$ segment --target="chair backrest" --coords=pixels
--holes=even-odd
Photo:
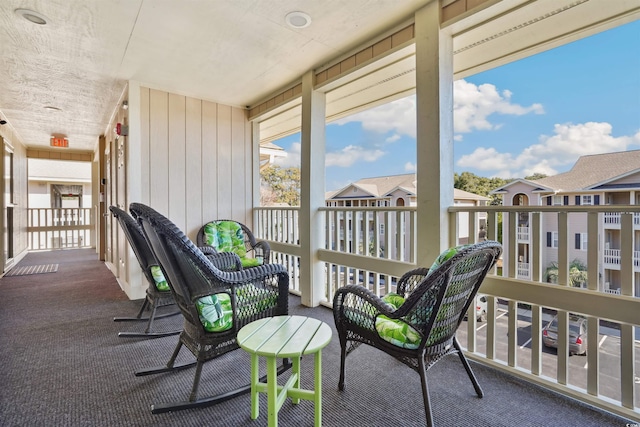
[[[241,258],[245,257],[247,252],[247,244],[245,243],[246,235],[241,224],[235,221],[227,220],[209,221],[202,227],[203,243],[212,247],[221,252],[234,252]]]
[[[486,241],[479,243],[461,247],[445,261],[433,269],[419,280],[413,280],[409,277],[404,276],[400,279],[397,291],[400,295],[406,296],[405,302],[400,308],[398,314],[409,319],[413,327],[421,331],[426,338],[421,345],[429,347],[449,342],[455,334],[485,277],[488,272],[493,266],[502,252],[502,246],[496,241]]]
[[[121,226],[145,276],[151,285],[155,287],[155,282],[151,271],[151,267],[159,265],[154,256],[138,223],[125,211],[115,206],[110,206],[109,209]]]
[[[165,217],[148,206],[138,203],[132,203],[129,210],[136,216],[155,256],[159,262],[173,292],[177,304],[186,320],[192,324],[202,328],[196,307],[193,301],[197,298],[219,292],[229,291],[224,281],[230,274],[217,269],[211,262],[175,224]],[[212,283],[211,277],[214,277],[216,283]]]

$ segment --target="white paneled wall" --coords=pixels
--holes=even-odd
[[[141,140],[142,162],[141,169],[148,177],[148,185],[141,189],[142,201],[167,216],[194,240],[201,225],[210,220],[226,218],[240,221],[252,227],[252,185],[254,173],[251,162],[252,157],[251,126],[243,109],[142,87],[140,87],[140,98],[142,135]],[[137,166],[129,164],[129,169]]]

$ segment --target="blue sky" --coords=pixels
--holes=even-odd
[[[552,175],[567,171],[581,155],[640,149],[640,20],[525,59],[454,82],[454,160],[456,172],[468,171],[480,176],[510,178],[522,177],[538,172]],[[361,178],[414,172],[416,159],[415,97],[408,97],[340,120],[326,127],[326,190],[337,190]],[[274,142],[290,153],[281,166],[299,166],[300,135],[296,134]]]

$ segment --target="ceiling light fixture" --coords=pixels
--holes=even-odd
[[[288,13],[285,17],[285,21],[290,27],[298,29],[304,28],[308,27],[311,23],[311,17],[307,14],[303,12],[297,11]]]
[[[127,102],[126,100],[122,102],[122,109],[127,110],[129,106],[128,105],[128,100]]]
[[[43,25],[47,24],[47,18],[43,15],[39,13],[32,10],[26,9],[15,9],[15,13],[27,20],[35,24],[39,25]]]

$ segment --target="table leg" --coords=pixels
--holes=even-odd
[[[258,418],[259,414],[259,394],[258,390],[259,376],[259,358],[257,354],[251,354],[251,418],[254,420]]]
[[[300,388],[300,362],[301,358],[299,357],[293,357],[292,360],[292,374],[290,375],[296,375],[296,379],[293,385],[293,388],[298,389]],[[299,398],[292,398],[292,402],[293,404],[297,404],[301,401],[300,400]]]
[[[277,401],[278,393],[277,362],[277,358],[274,356],[270,356],[266,358],[267,366],[267,389],[268,411],[268,427],[277,427],[278,423],[278,419],[277,418],[278,414]]]
[[[315,390],[314,395],[314,411],[315,427],[321,427],[322,423],[322,372],[321,368],[322,364],[321,356],[322,350],[320,350],[315,354],[314,369],[314,386]]]

